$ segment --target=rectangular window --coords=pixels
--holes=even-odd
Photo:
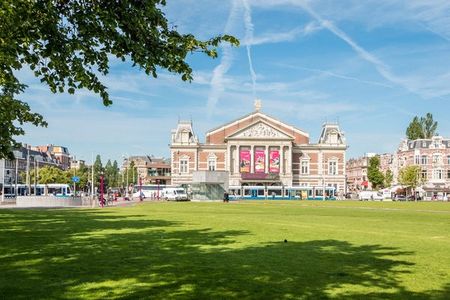
[[[416,165],[420,164],[420,155],[415,155],[415,164],[418,164]]]
[[[421,178],[424,180],[428,179],[427,178],[427,170],[421,170]]]
[[[335,161],[330,161],[329,163],[328,174],[331,175],[337,175],[337,162]]]
[[[188,165],[188,160],[186,159],[182,159],[178,162],[180,162],[180,173],[187,173],[189,172]]]
[[[301,163],[301,174],[309,174],[309,161],[307,160],[302,160]]]
[[[212,158],[208,159],[208,170],[211,171],[215,171],[216,169],[216,159]]]
[[[439,170],[433,170],[433,179],[438,180],[442,179],[442,170],[438,169]]]
[[[448,169],[447,172],[447,178],[450,179],[450,169]]]
[[[450,156],[447,156],[447,164],[449,164],[450,166]]]
[[[422,165],[426,165],[428,163],[427,160],[427,156],[426,155],[422,155],[421,158],[421,163]]]

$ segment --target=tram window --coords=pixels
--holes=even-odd
[[[249,189],[245,189],[244,191],[244,195],[247,196],[251,195],[251,190]]]
[[[264,194],[264,189],[259,189],[258,192],[258,196],[264,196],[265,192]]]
[[[273,195],[281,196],[281,190],[269,189],[268,191],[268,195],[269,197]]]
[[[316,196],[323,196],[323,192],[322,189],[318,189],[317,191],[316,189]]]

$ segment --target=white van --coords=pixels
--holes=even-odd
[[[384,198],[382,193],[381,192],[373,191],[361,191],[359,194],[359,200],[378,200],[382,201],[383,199]]]
[[[169,188],[164,188],[162,192],[162,198],[166,200],[176,200],[174,201],[188,200],[188,196],[185,190],[186,189],[184,189],[180,187],[167,187]]]

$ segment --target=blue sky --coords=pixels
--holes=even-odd
[[[148,154],[169,157],[170,130],[176,127],[178,119],[192,120],[196,133],[203,142],[206,131],[253,111],[254,97],[262,99],[262,111],[310,133],[311,141],[316,143],[323,121],[338,121],[346,134],[348,145],[347,158],[360,156],[367,152],[394,152],[401,140],[409,121],[416,115],[423,116],[429,111],[439,123],[437,132],[446,137],[450,137],[450,121],[447,116],[450,111],[450,1],[348,1],[244,0],[223,1],[213,0],[169,0],[165,12],[170,22],[183,32],[190,32],[202,39],[226,33],[236,36],[242,42],[239,48],[221,47],[219,58],[213,60],[201,54],[194,54],[187,59],[195,71],[193,83],[182,82],[176,75],[161,70],[157,79],[150,77],[130,64],[112,60],[110,74],[101,80],[107,85],[114,105],[104,108],[99,97],[87,91],[78,91],[75,95],[53,94],[25,69],[19,75],[29,86],[22,98],[28,102],[34,111],[42,113],[50,125],[47,129],[26,126],[27,134],[19,140],[33,145],[50,143],[67,146],[72,154],[89,162],[92,154],[101,154],[103,161],[109,158],[121,161],[123,156]]]

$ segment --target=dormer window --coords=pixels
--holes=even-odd
[[[189,141],[189,132],[187,131],[183,131],[181,134],[181,142],[184,143],[188,143]]]
[[[336,132],[332,132],[334,133],[330,133],[329,136],[328,141],[329,139],[329,143],[333,144],[337,144],[338,142],[338,136]]]

